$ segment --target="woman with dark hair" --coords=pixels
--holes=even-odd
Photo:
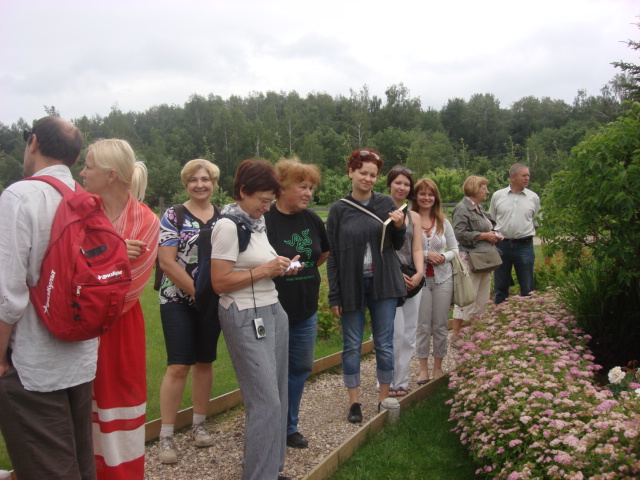
[[[220,296],[219,319],[241,392],[246,413],[242,480],[249,480],[285,478],[278,475],[284,468],[287,426],[288,340],[289,327],[287,315],[278,300],[278,293],[272,279],[276,276],[297,274],[298,269],[293,262],[298,262],[299,254],[291,259],[275,254],[267,236],[264,215],[270,208],[280,187],[273,167],[263,160],[247,159],[238,166],[233,185],[233,197],[236,202],[225,206],[221,213],[234,217],[252,232],[246,250],[240,247],[238,226],[231,219],[223,217],[214,227],[212,234],[211,277],[213,287]]]
[[[400,261],[404,279],[408,294],[403,305],[398,307],[395,314],[393,343],[394,349],[394,377],[390,389],[390,397],[402,397],[408,394],[409,388],[409,370],[411,358],[415,350],[416,331],[418,319],[418,312],[421,298],[420,291],[424,276],[424,263],[419,213],[410,210],[405,219],[406,232],[404,244],[396,253]],[[412,171],[400,165],[393,166],[387,175],[387,185],[391,197],[399,209],[407,199],[414,204],[415,198]]]
[[[159,219],[143,202],[147,181],[147,170],[143,163],[136,160],[135,155],[128,142],[118,139],[97,140],[89,147],[84,168],[80,173],[87,191],[99,195],[104,211],[116,230],[126,241],[133,281],[125,299],[123,314],[108,332],[100,338],[96,376],[93,385],[93,438],[97,476],[98,480],[141,480],[144,476],[144,429],[146,406],[146,350],[144,318],[139,299],[154,266],[159,232]]]
[[[282,159],[274,166],[280,185],[275,206],[264,214],[269,241],[277,254],[290,258],[298,254],[304,263],[304,269],[298,275],[283,277],[276,277],[274,281],[279,295],[279,299],[289,318],[289,356],[287,446],[295,448],[307,448],[308,440],[298,431],[299,409],[305,382],[312,372],[314,361],[314,350],[317,333],[318,315],[318,298],[321,279],[318,267],[325,262],[329,254],[329,246],[324,223],[317,214],[307,208],[321,177],[317,166],[302,163],[295,159]]]
[[[383,161],[378,152],[369,149],[353,151],[348,160],[347,170],[352,186],[351,192],[331,206],[327,221],[327,230],[331,251],[326,265],[329,282],[329,302],[332,313],[341,320],[343,339],[343,379],[348,390],[350,407],[347,419],[352,423],[362,422],[362,413],[358,390],[360,383],[360,354],[364,331],[365,309],[369,309],[374,340],[379,386],[379,404],[389,396],[390,385],[393,380],[394,357],[393,348],[393,324],[398,298],[405,296],[407,291],[395,250],[399,250],[404,243],[405,231],[404,216],[390,196],[373,192],[373,187],[381,171]],[[381,248],[383,229],[383,222],[391,218],[388,234],[392,244]]]
[[[413,208],[419,214],[422,231],[422,242],[424,259],[426,266],[425,274],[426,282],[420,303],[416,343],[416,353],[420,366],[420,371],[417,383],[421,385],[429,382],[428,360],[431,353],[433,356],[433,380],[442,376],[442,362],[447,352],[448,330],[447,332],[448,317],[453,295],[453,271],[451,262],[458,247],[452,226],[443,213],[440,192],[434,181],[428,178],[423,178],[416,183],[416,202]],[[433,337],[433,351],[431,351],[431,337]]]

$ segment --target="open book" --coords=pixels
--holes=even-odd
[[[394,228],[392,224],[392,219],[388,218],[383,224],[383,228],[380,249],[381,252],[387,246],[391,245],[391,234],[390,229]],[[403,217],[403,222],[405,222],[408,211],[408,204],[403,204],[398,210],[402,211],[404,216]]]

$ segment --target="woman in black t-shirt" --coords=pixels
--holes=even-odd
[[[300,261],[304,266],[298,274],[274,278],[280,302],[289,317],[289,352],[287,446],[295,448],[306,448],[309,442],[298,430],[298,414],[305,381],[311,373],[314,361],[314,352],[317,330],[320,277],[318,267],[325,262],[329,254],[329,245],[323,221],[312,211],[307,209],[314,190],[320,182],[320,172],[315,165],[301,164],[298,159],[281,159],[275,166],[280,187],[275,207],[264,214],[268,237],[277,254],[289,258],[300,255]]]

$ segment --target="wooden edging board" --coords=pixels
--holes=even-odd
[[[369,437],[380,431],[387,422],[388,411],[384,410],[362,425],[362,427],[348,438],[331,453],[318,465],[303,478],[303,480],[323,480],[329,478],[347,459],[351,457],[356,449]],[[426,399],[431,396],[436,389],[448,380],[448,376],[444,376],[439,379],[422,386],[402,398],[395,397],[399,400],[401,412],[408,409],[412,404],[417,403]]]

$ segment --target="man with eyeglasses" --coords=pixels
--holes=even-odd
[[[95,375],[98,339],[72,342],[61,341],[52,335],[38,317],[29,297],[28,285],[35,285],[39,279],[42,260],[48,245],[54,216],[62,197],[54,187],[40,181],[19,181],[7,188],[0,197],[0,208],[6,228],[0,229],[0,356],[0,427],[15,474],[20,479],[92,480],[96,478],[92,438],[91,408],[92,404],[92,381]],[[77,161],[83,143],[81,134],[76,127],[57,117],[49,116],[36,121],[32,129],[25,132],[24,173],[28,176],[51,175],[75,189],[75,184],[69,168]]]
[[[540,200],[537,194],[527,188],[530,178],[529,169],[524,165],[517,163],[510,168],[510,185],[503,189],[496,191],[490,201],[490,214],[496,222],[495,229],[505,237],[495,245],[501,255],[502,263],[494,273],[495,304],[501,303],[507,299],[510,287],[513,283],[512,276],[512,266],[515,270],[520,288],[520,295],[527,296],[534,290],[534,269],[535,255],[533,247],[533,239],[537,226],[536,220],[540,207]]]

